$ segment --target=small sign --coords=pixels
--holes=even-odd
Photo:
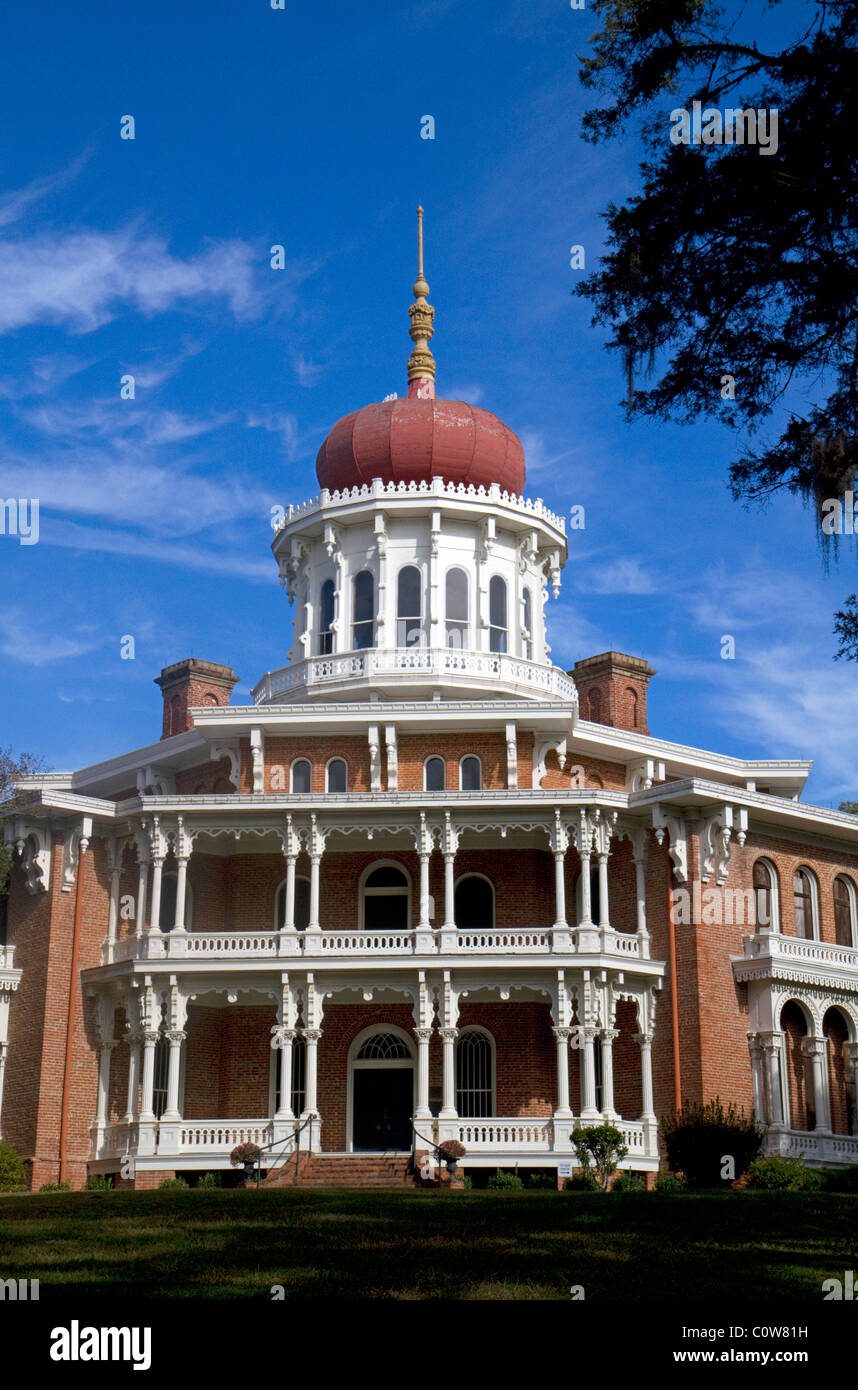
[[[558,1162],[557,1169],[558,1177],[571,1177],[573,1172],[573,1165],[571,1160]]]

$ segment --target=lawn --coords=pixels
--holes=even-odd
[[[385,1192],[381,1191],[211,1191],[87,1193],[0,1197],[0,1278],[39,1279],[43,1298],[189,1298],[269,1300],[277,1284],[286,1299],[346,1299],[569,1300],[571,1285],[583,1285],[587,1300],[782,1299],[821,1301],[821,1281],[853,1266],[858,1195],[792,1193],[610,1194]]]

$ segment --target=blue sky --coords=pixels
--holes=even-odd
[[[406,387],[408,306],[415,269],[415,204],[426,206],[426,269],[435,308],[439,392],[494,409],[523,438],[530,492],[562,512],[583,503],[587,529],[572,534],[562,599],[549,605],[554,658],[560,666],[611,647],[646,656],[659,672],[649,690],[652,733],[738,755],[816,758],[808,796],[825,804],[858,793],[858,669],[833,660],[832,612],[858,583],[853,550],[824,574],[811,517],[789,498],[748,514],[729,498],[725,475],[738,443],[728,420],[678,428],[624,422],[622,373],[574,289],[569,247],[584,244],[589,269],[598,259],[604,206],[636,189],[636,141],[592,148],[579,138],[580,117],[588,102],[576,74],[594,18],[560,0],[437,0],[421,9],[388,3],[271,7],[264,1],[70,7],[51,2],[4,15],[0,186],[0,497],[40,497],[40,543],[0,536],[2,695],[0,743],[41,753],[55,769],[77,766],[147,742],[160,732],[158,670],[188,654],[233,665],[243,678],[235,698],[286,657],[291,616],[270,555],[269,507],[315,493],[314,456],[328,428],[346,412]],[[135,374],[136,400],[119,399],[122,374]],[[271,245],[285,246],[286,270],[269,269]],[[736,660],[721,660],[721,635],[735,636]],[[135,636],[136,660],[120,659],[120,638]],[[136,139],[120,140],[120,118],[134,115]],[[435,116],[436,139],[420,139],[422,115]]]

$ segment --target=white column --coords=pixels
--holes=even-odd
[[[153,935],[159,932],[160,926],[161,886],[164,855],[157,853],[152,856],[152,896],[151,901],[149,934]]]
[[[640,1046],[641,1066],[642,1102],[642,1119],[646,1121],[655,1121],[652,1062],[652,1034],[640,1033],[633,1036]]]
[[[287,853],[286,858],[286,874],[284,920],[282,924],[282,930],[293,931],[295,926],[295,895],[296,861],[297,856],[293,853]]]
[[[294,1118],[291,1102],[292,1083],[293,1045],[295,1034],[294,1030],[287,1027],[280,1027],[277,1033],[279,1056],[278,1062],[279,1068],[279,1085],[280,1103],[276,1110],[274,1118],[278,1120],[290,1120]]]
[[[429,1052],[432,1027],[418,1027],[414,1030],[418,1045],[417,1088],[417,1101],[415,1115],[415,1119],[419,1121],[431,1121],[432,1117],[429,1101]]]
[[[595,1038],[595,1030],[590,1027],[581,1027],[578,1032],[582,1040],[581,1054],[582,1058],[582,1070],[581,1074],[582,1088],[582,1099],[581,1120],[597,1120],[601,1117],[596,1105],[595,1072],[594,1042]]]
[[[645,960],[650,958],[650,935],[647,927],[646,912],[646,872],[648,841],[648,831],[639,829],[633,832],[631,838],[635,868],[636,890],[636,923],[640,957]]]
[[[144,1121],[154,1121],[155,1117],[153,1107],[154,1077],[155,1050],[158,1042],[159,1034],[154,1031],[146,1031],[143,1036],[143,1068],[140,1119]]]
[[[149,863],[149,858],[139,858],[138,873],[138,882],[136,908],[135,936],[139,938],[143,936],[145,921]]]
[[[568,1027],[554,1027],[553,1031],[557,1045],[557,1108],[555,1112],[555,1119],[572,1119],[572,1111],[570,1106],[569,1083],[569,1039],[572,1030]]]
[[[311,853],[310,858],[311,871],[310,882],[310,894],[308,931],[318,933],[320,929],[319,913],[320,899],[320,873],[321,853]]]
[[[567,926],[566,915],[565,870],[565,850],[558,850],[554,852],[555,875],[555,927],[562,929]]]
[[[422,849],[419,853],[419,926],[425,930],[430,928],[429,914],[430,858],[430,852]]]
[[[100,1131],[107,1124],[111,1063],[111,1055],[115,1044],[114,1040],[101,1041],[99,1049],[99,1063],[97,1097],[96,1124]]]
[[[610,920],[608,896],[608,853],[598,853],[598,870],[600,903],[599,928],[606,928],[610,926]]]
[[[306,1080],[305,1107],[302,1113],[302,1120],[310,1115],[318,1115],[318,1043],[322,1036],[322,1031],[317,1028],[306,1028],[303,1033],[306,1043]]]
[[[755,1033],[748,1033],[748,1042],[751,1065],[754,1114],[755,1120],[759,1123],[765,1123],[765,1099],[764,1080],[762,1064],[762,1051],[759,1038]]]
[[[814,1099],[814,1107],[816,1118],[815,1133],[831,1133],[831,1126],[825,1063],[826,1057],[826,1042],[824,1037],[804,1037],[803,1048],[805,1055],[811,1057]]]
[[[589,850],[580,853],[581,865],[581,925],[588,926],[592,925],[591,876],[591,858]]]
[[[187,875],[188,858],[183,855],[177,857],[177,879],[175,921],[173,927],[175,931],[185,930],[186,925],[185,917],[186,913]]]
[[[127,1100],[124,1122],[131,1125],[137,1117],[138,1092],[140,1072],[141,1041],[139,1035],[133,1034],[128,1037],[129,1047],[129,1062]]]
[[[443,1102],[439,1119],[458,1119],[458,1113],[456,1108],[455,1045],[459,1035],[456,1027],[441,1027],[440,1032],[443,1045]]]
[[[445,916],[444,927],[448,929],[455,929],[455,852],[446,851],[444,855],[445,887]]]
[[[179,1029],[168,1031],[167,1036],[169,1043],[169,1058],[166,1108],[162,1117],[163,1120],[172,1121],[180,1120],[181,1116],[178,1108],[181,1055],[182,1045],[186,1037],[185,1031]]]
[[[781,1069],[778,1063],[781,1055],[780,1034],[761,1034],[761,1043],[766,1061],[765,1069],[768,1088],[768,1121],[771,1126],[784,1127],[784,1110],[782,1100]]]
[[[605,1028],[601,1032],[602,1076],[602,1115],[607,1123],[619,1118],[614,1108],[613,1048],[613,1041],[619,1034],[617,1029]]]

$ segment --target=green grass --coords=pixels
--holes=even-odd
[[[286,1299],[569,1299],[570,1285],[584,1285],[587,1300],[761,1298],[821,1300],[821,1281],[853,1266],[858,1195],[789,1193],[617,1194],[489,1193],[210,1190],[181,1192],[55,1194],[0,1197],[0,1278],[40,1279],[43,1299],[110,1297],[270,1299],[272,1285],[283,1285]]]

